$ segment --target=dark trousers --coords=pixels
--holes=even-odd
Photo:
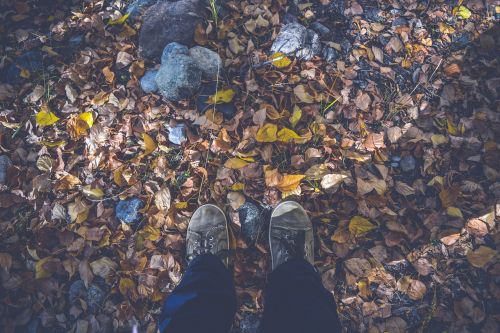
[[[210,254],[197,257],[191,262],[180,283],[166,300],[163,307],[159,323],[160,332],[165,333],[225,333],[229,332],[237,307],[236,296],[231,272],[227,269],[219,258]],[[265,307],[260,331],[264,333],[329,333],[342,332],[333,296],[323,287],[320,277],[312,266],[306,261],[302,259],[295,259],[282,264],[268,276],[268,284],[265,290]]]

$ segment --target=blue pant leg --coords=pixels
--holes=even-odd
[[[205,254],[197,257],[191,261],[180,283],[167,298],[163,306],[159,321],[159,330],[163,333],[175,333],[179,332],[186,333],[224,333],[229,332],[236,310],[236,297],[232,274],[226,267],[219,258],[211,254]]]

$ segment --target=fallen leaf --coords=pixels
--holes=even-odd
[[[39,112],[35,115],[36,124],[42,127],[45,126],[49,126],[54,124],[59,121],[60,118],[56,116],[53,112],[51,112],[47,104],[45,103],[44,103],[41,108]]]
[[[324,176],[323,177],[321,181],[321,185],[323,189],[330,189],[342,183],[344,179],[349,178],[345,175],[341,174],[328,174]]]
[[[98,200],[103,198],[104,194],[103,190],[99,188],[91,188],[91,186],[89,185],[82,187],[82,191],[85,196],[90,199]]]
[[[163,212],[167,212],[170,208],[171,202],[171,195],[170,190],[167,186],[163,186],[161,189],[154,194],[154,201],[155,205],[159,211]]]
[[[418,280],[412,280],[407,290],[407,293],[411,300],[418,300],[422,299],[425,295],[427,291],[427,289],[424,283]]]
[[[376,225],[375,225],[370,222],[365,218],[360,216],[355,216],[350,220],[349,225],[349,230],[353,235],[358,236],[365,234],[370,231],[376,228]]]
[[[270,58],[273,65],[278,68],[283,68],[289,66],[292,62],[284,53],[280,52],[276,52],[269,57]]]
[[[466,7],[462,5],[459,6],[455,7],[454,7],[452,11],[453,15],[457,16],[463,19],[469,19],[472,14],[470,10]]]
[[[102,257],[90,263],[90,267],[92,271],[93,274],[100,277],[104,279],[106,279],[112,276],[118,267],[118,266],[113,260],[108,257]]]
[[[295,106],[293,110],[292,114],[289,119],[290,123],[292,128],[296,128],[295,127],[300,120],[302,116],[302,110],[297,106]]]
[[[456,207],[451,206],[446,208],[448,209],[446,210],[447,214],[448,215],[453,217],[462,218],[463,220],[463,215],[460,209]]]
[[[314,97],[307,92],[303,84],[299,85],[294,88],[294,92],[295,96],[297,96],[301,102],[306,103],[314,103]]]
[[[256,140],[259,142],[275,142],[277,139],[277,127],[275,124],[269,123],[267,124],[266,124],[260,128],[259,129],[256,134]]]
[[[290,129],[286,128],[282,128],[282,129],[278,131],[277,136],[277,140],[281,142],[287,142],[294,139],[299,139],[301,138],[297,133]]]
[[[146,133],[143,133],[142,136],[143,136],[144,146],[144,156],[146,156],[150,154],[154,151],[156,150],[157,146],[156,142],[154,140],[151,136]]]
[[[466,255],[468,260],[471,265],[477,268],[482,268],[488,264],[497,254],[497,251],[496,251],[489,247],[485,246],[480,246],[479,248],[474,251],[470,250]]]
[[[223,166],[230,169],[240,169],[248,165],[250,163],[242,159],[236,157],[228,159]]]
[[[208,104],[215,104],[228,103],[232,101],[235,95],[235,91],[232,89],[223,89],[225,90],[220,90],[215,94],[208,97],[207,105]]]
[[[117,25],[125,23],[128,18],[129,18],[130,14],[131,13],[126,13],[126,14],[118,18],[113,20],[109,20],[107,24],[110,25]]]
[[[284,175],[280,182],[277,185],[277,187],[280,191],[285,192],[289,192],[294,190],[299,186],[300,182],[305,176],[306,175]]]

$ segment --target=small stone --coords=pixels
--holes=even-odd
[[[139,209],[141,209],[143,205],[142,201],[139,198],[134,197],[123,200],[120,200],[116,207],[115,214],[116,214],[116,218],[122,222],[127,224],[131,224],[137,222],[141,218],[141,214],[139,213]]]
[[[402,158],[400,164],[401,169],[405,172],[410,172],[414,170],[416,166],[416,161],[414,157],[410,155]]]
[[[408,22],[406,18],[402,17],[397,17],[392,23],[392,27],[395,27],[408,25]]]
[[[189,98],[195,94],[200,89],[202,73],[196,62],[193,61],[191,57],[181,54],[172,54],[164,64],[163,62],[156,76],[156,82],[160,92],[166,99],[173,101],[177,101]]]
[[[140,80],[141,89],[146,93],[152,93],[157,91],[158,87],[156,81],[156,76],[158,72],[158,70],[147,70],[143,77]]]
[[[247,200],[238,210],[238,214],[241,226],[241,230],[243,238],[246,242],[251,244],[255,242],[258,236],[260,230],[263,223],[262,212],[263,210],[253,203]]]
[[[332,63],[335,62],[338,58],[338,51],[331,47],[324,47],[322,52],[322,56],[326,62]]]
[[[43,68],[43,61],[42,63],[43,56],[41,52],[37,51],[29,51],[18,57],[19,58],[14,59],[14,63],[10,65],[7,69],[5,74],[1,80],[7,83],[12,84],[17,84],[23,79],[21,70],[23,69],[28,71],[31,77],[32,76]]]
[[[222,71],[223,65],[222,60],[219,55],[219,54],[207,48],[199,46],[195,46],[189,50],[189,54],[194,62],[195,61],[201,70],[204,78],[209,79],[216,79]]]
[[[311,26],[309,27],[317,33],[318,33],[321,38],[325,38],[329,36],[331,34],[331,30],[329,28],[322,24],[318,22],[315,22],[310,25]]]
[[[167,45],[163,50],[161,58],[161,62],[164,63],[168,60],[170,56],[172,56],[180,54],[188,55],[189,50],[187,46],[180,44],[176,42],[172,42]]]
[[[72,283],[68,291],[68,299],[70,304],[75,305],[79,303],[79,300],[82,300],[86,302],[89,310],[93,313],[95,313],[101,309],[105,299],[106,293],[103,288],[94,283],[90,284],[87,289],[83,280],[77,280]]]
[[[9,157],[5,155],[0,155],[0,185],[2,185],[6,184],[7,178],[7,170],[12,164],[12,163]]]
[[[186,132],[185,128],[185,124],[180,123],[173,127],[167,126],[167,127],[169,131],[168,137],[169,141],[175,144],[180,145],[187,140],[185,132]]]
[[[260,316],[254,313],[253,313],[246,312],[242,313],[242,319],[241,319],[239,324],[241,333],[255,333],[259,332],[259,328],[261,320]]]
[[[309,60],[314,56],[320,54],[322,49],[319,37],[317,33],[310,29],[308,29],[302,25],[297,23],[291,23],[283,26],[280,32],[273,43],[271,49],[271,53],[281,52],[290,55],[294,55],[300,59]]]

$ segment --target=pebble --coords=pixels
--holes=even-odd
[[[181,44],[176,42],[172,42],[172,43],[167,44],[163,50],[161,58],[161,63],[166,63],[170,57],[180,54],[188,55],[189,50],[187,46]]]
[[[243,238],[247,243],[253,243],[256,241],[258,234],[263,222],[262,217],[262,209],[253,203],[247,200],[238,210],[238,214],[241,226],[241,230]]]
[[[400,166],[403,171],[406,172],[410,172],[414,170],[416,166],[416,161],[414,157],[410,155],[403,157],[400,162]]]
[[[242,318],[239,323],[240,329],[240,333],[255,333],[259,332],[259,327],[261,322],[261,318],[258,314],[245,312],[243,313],[242,314]]]
[[[43,56],[41,52],[37,51],[28,51],[14,60],[14,63],[9,66],[2,80],[10,84],[15,84],[19,83],[22,79],[21,74],[21,68],[30,71],[28,72],[32,75],[39,71],[43,68],[43,61],[42,63]]]
[[[117,205],[115,210],[116,218],[122,222],[127,224],[131,224],[137,222],[141,218],[141,214],[139,213],[139,209],[141,209],[143,205],[142,201],[139,198],[133,197],[124,200],[120,200]]]
[[[84,36],[82,35],[76,35],[69,38],[68,43],[69,47],[73,48],[77,48],[78,47],[82,44],[84,40]]]
[[[397,17],[392,23],[392,27],[395,27],[408,25],[408,22],[406,18],[402,17]]]
[[[158,70],[147,70],[143,77],[140,80],[141,89],[146,93],[152,93],[157,91],[158,87],[156,81],[156,76],[158,72]]]
[[[0,185],[2,185],[6,184],[7,178],[7,170],[10,165],[12,165],[12,163],[9,157],[5,155],[0,155]]]
[[[318,22],[313,22],[310,26],[311,30],[312,29],[319,34],[320,37],[323,38],[327,37],[331,34],[331,30],[329,28],[322,24]]]
[[[100,287],[94,283],[90,284],[87,289],[83,280],[77,280],[72,283],[69,289],[68,294],[69,304],[77,304],[79,300],[83,300],[86,302],[89,309],[92,313],[95,313],[101,309],[105,299],[106,295],[105,291]]]
[[[322,52],[322,56],[326,62],[332,63],[335,62],[338,58],[338,54],[337,50],[331,47],[324,47]]]
[[[186,132],[185,125],[186,124],[180,123],[173,127],[167,126],[167,127],[169,131],[168,137],[169,141],[177,145],[180,145],[187,140],[186,136]]]
[[[321,53],[322,47],[320,41],[319,35],[311,29],[309,29],[298,23],[291,23],[284,25],[271,46],[271,53],[281,52],[290,55],[294,55],[298,58],[306,60],[310,60],[312,57]]]

